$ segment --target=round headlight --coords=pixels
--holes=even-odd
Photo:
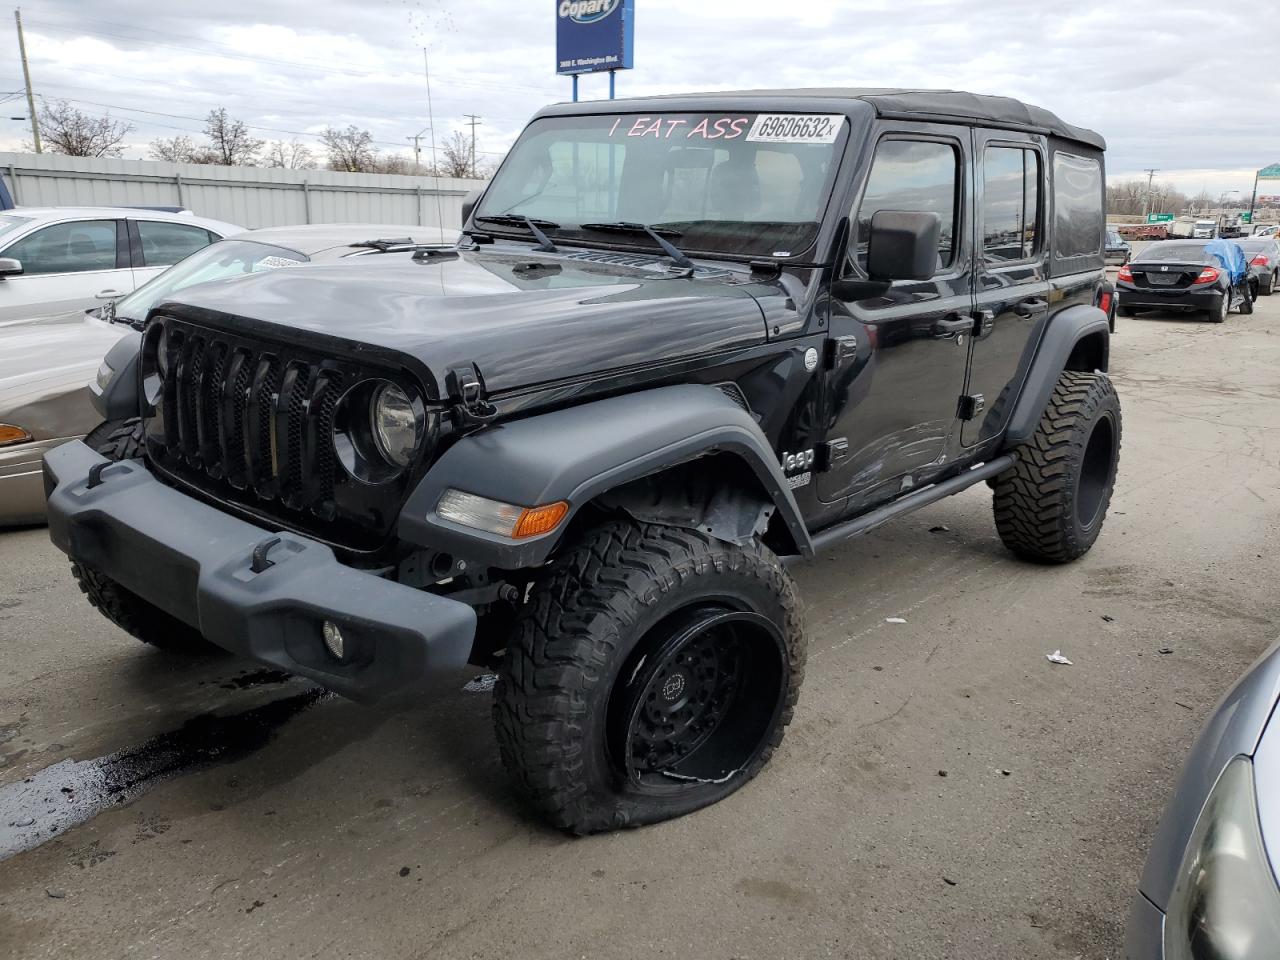
[[[398,386],[389,383],[380,387],[375,393],[371,409],[372,431],[378,450],[389,463],[403,469],[411,463],[421,439],[423,429],[422,414],[416,410],[412,401]]]

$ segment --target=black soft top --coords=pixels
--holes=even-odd
[[[1066,123],[1051,111],[1010,98],[947,90],[922,90],[883,88],[794,88],[671,94],[644,98],[558,105],[544,110],[543,114],[563,115],[573,113],[628,112],[644,109],[655,102],[675,101],[694,109],[743,106],[743,101],[764,102],[769,109],[810,111],[817,100],[862,101],[870,105],[880,117],[946,123],[969,123],[1050,135],[1084,144],[1099,151],[1105,150],[1105,139],[1095,131]]]

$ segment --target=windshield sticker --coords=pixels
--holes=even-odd
[[[840,131],[843,117],[839,115],[760,114],[745,139],[750,142],[761,142],[795,144],[805,143],[828,144],[834,143]]]
[[[705,117],[697,121],[687,118],[639,116],[635,118],[619,117],[614,120],[609,132],[610,137],[619,136],[643,138],[697,140],[732,140],[742,138],[751,122],[750,117]]]

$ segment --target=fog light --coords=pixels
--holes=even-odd
[[[322,629],[324,643],[330,654],[340,661],[344,658],[345,641],[341,630],[335,623],[325,620]]]

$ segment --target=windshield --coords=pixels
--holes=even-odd
[[[1142,251],[1140,258],[1144,261],[1168,261],[1202,263],[1212,262],[1206,250],[1206,245],[1201,243],[1175,243],[1161,242],[1153,244]]]
[[[229,239],[213,243],[190,255],[116,303],[114,313],[117,318],[138,321],[144,320],[151,309],[177,291],[196,284],[249,274],[280,267],[297,265],[309,261],[305,255],[289,249],[246,240]]]
[[[582,227],[586,224],[632,222],[659,228],[683,250],[749,256],[794,257],[814,243],[847,127],[844,116],[740,113],[664,113],[648,115],[605,115],[538,119],[519,138],[487,191],[474,217],[528,217],[554,224],[558,230],[543,226],[556,242],[572,238],[654,250],[653,240],[642,234],[607,233]],[[494,222],[480,224],[488,232],[529,236],[524,227]]]
[[[0,237],[13,232],[31,222],[33,218],[10,215],[0,215]]]

